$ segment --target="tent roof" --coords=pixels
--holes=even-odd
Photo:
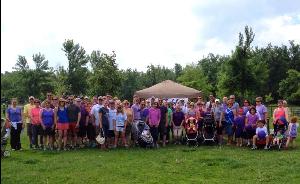
[[[142,90],[136,91],[135,95],[136,95],[141,98],[149,98],[153,96],[157,98],[191,98],[198,97],[201,93],[201,92],[195,89],[188,87],[182,85],[174,82],[170,80],[164,80],[166,81],[162,81],[162,82],[150,87]]]

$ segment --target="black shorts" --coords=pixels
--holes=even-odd
[[[128,136],[131,134],[132,130],[132,124],[127,124],[125,132],[125,135]]]
[[[44,129],[43,131],[43,135],[46,136],[51,136],[55,135],[55,131],[50,127],[46,127],[45,131]]]
[[[221,121],[222,126],[220,128],[219,123],[220,122],[216,122],[216,126],[217,132],[218,135],[222,135],[223,133],[224,128],[226,124],[226,122],[225,121]]]
[[[89,123],[87,127],[87,135],[89,140],[94,140],[96,137],[96,131],[94,126],[90,123]]]
[[[27,134],[28,136],[32,136],[32,124],[30,123],[25,124],[27,125]]]
[[[87,126],[81,126],[80,124],[78,134],[79,137],[83,137],[87,136]]]
[[[115,137],[114,130],[108,130],[107,135],[108,138],[114,138]]]
[[[167,127],[165,126],[165,122],[163,123],[161,123],[158,128],[158,132],[159,132],[161,139],[163,135],[167,135]]]

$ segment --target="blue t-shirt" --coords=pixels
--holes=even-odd
[[[149,113],[149,109],[147,108],[143,108],[145,109],[142,109],[140,113],[141,117],[141,119],[142,121],[146,121],[146,119]]]
[[[67,109],[65,106],[62,111],[59,106],[57,113],[58,119],[59,124],[60,123],[68,123],[69,122],[68,117]]]
[[[54,113],[53,109],[50,108],[49,110],[45,109],[42,110],[42,114],[41,117],[42,115],[42,120],[43,124],[47,127],[52,127],[54,123]]]
[[[233,111],[229,108],[226,108],[225,113],[225,118],[226,122],[228,125],[232,125],[234,121],[234,115]]]
[[[121,114],[123,113],[117,113],[116,116],[116,127],[124,127],[125,125],[125,121],[127,120],[127,116],[126,113]]]
[[[22,119],[21,118],[22,115],[21,114],[21,108],[17,107],[15,108],[17,109],[14,109],[11,107],[7,109],[7,113],[10,121],[13,122],[20,122],[20,124]]]

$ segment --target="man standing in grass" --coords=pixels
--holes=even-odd
[[[23,116],[25,120],[27,129],[27,134],[29,138],[30,148],[31,149],[33,148],[32,143],[32,125],[30,117],[31,109],[35,107],[34,102],[34,98],[35,97],[31,96],[29,98],[29,103],[24,106],[24,111]]]

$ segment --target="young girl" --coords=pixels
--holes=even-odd
[[[250,146],[250,141],[253,137],[255,135],[256,127],[256,123],[260,118],[259,114],[256,112],[256,108],[252,106],[249,111],[246,115],[245,124],[246,135],[247,141],[247,146]]]
[[[66,99],[60,98],[59,101],[59,106],[55,109],[55,113],[54,119],[55,117],[55,123],[59,133],[59,143],[58,152],[61,148],[62,140],[63,138],[63,149],[66,151],[67,138],[69,126],[69,122],[68,118],[67,109],[65,106]]]
[[[41,110],[40,105],[40,101],[37,99],[34,100],[35,107],[31,109],[30,118],[31,118],[32,126],[32,144],[35,146],[34,149],[38,149],[40,148],[38,142],[38,136],[40,136],[41,149],[42,148],[43,150],[43,140],[42,129],[40,115]]]
[[[54,126],[54,111],[51,107],[50,109],[50,101],[48,100],[46,100],[44,104],[45,104],[45,108],[42,109],[40,113],[41,124],[43,129],[44,141],[45,145],[47,145],[50,150],[53,150],[53,144]],[[44,148],[44,150],[46,150],[46,146]],[[47,141],[48,139],[48,143]]]
[[[232,108],[233,106],[233,104],[230,100],[224,114],[226,122],[225,129],[225,131],[228,137],[228,140],[227,145],[231,145],[232,143],[232,137],[234,132],[233,131],[233,124],[235,117],[236,113],[234,109]]]
[[[297,136],[297,129],[299,126],[299,124],[297,122],[298,118],[295,116],[291,118],[291,122],[288,127],[288,139],[286,145],[287,149],[288,148],[290,141],[292,145],[294,147],[295,147],[294,143]]]
[[[238,114],[236,118],[235,117],[234,125],[236,128],[235,133],[235,137],[237,142],[236,146],[242,147],[242,142],[243,144],[242,138],[243,140],[243,135],[245,124],[245,115],[243,115],[244,111],[243,108],[241,108],[238,110]]]
[[[120,133],[121,135],[121,136],[123,143],[125,147],[129,147],[128,146],[126,142],[125,132],[127,123],[127,115],[124,113],[123,108],[121,105],[118,105],[117,110],[116,119],[115,117],[114,123],[115,137],[114,148],[118,147],[117,146],[119,135]]]

